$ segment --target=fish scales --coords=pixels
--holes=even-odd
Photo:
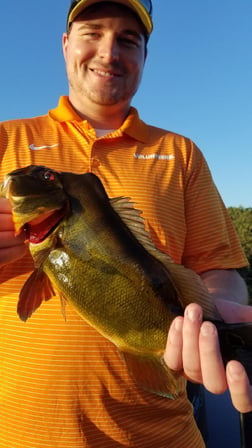
[[[170,257],[157,249],[150,239],[145,229],[141,212],[135,209],[129,198],[109,198],[99,178],[90,172],[80,175],[72,173],[59,173],[47,167],[31,165],[8,174],[1,188],[1,194],[10,199],[16,233],[24,232],[34,263],[35,269],[21,290],[17,310],[21,319],[26,320],[40,305],[43,300],[48,300],[57,292],[62,300],[64,314],[65,301],[71,303],[82,318],[117,346],[123,355],[130,371],[138,384],[153,392],[170,397],[176,397],[184,386],[184,378],[166,367],[163,360],[168,328],[176,315],[181,314],[188,303],[195,301],[202,306],[205,319],[213,320],[220,329],[222,351],[224,361],[231,357],[239,359],[240,354],[246,352],[246,364],[252,369],[251,350],[252,339],[251,332],[251,324],[224,324],[203,282],[195,272],[173,262]],[[230,341],[234,349],[230,351]]]

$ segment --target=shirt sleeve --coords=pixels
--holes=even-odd
[[[242,249],[240,241],[227,210],[214,183],[208,166],[200,150],[194,144],[190,153],[185,178],[185,204],[186,234],[185,247],[183,257],[183,264],[189,267],[199,273],[213,269],[234,269],[246,266],[248,262]]]

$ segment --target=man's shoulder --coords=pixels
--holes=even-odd
[[[164,128],[160,127],[144,122],[144,125],[148,128],[149,132],[149,134],[154,136],[158,136],[169,139],[174,139],[178,141],[191,142],[193,141],[188,137],[175,131],[173,131],[167,128]]]
[[[25,118],[18,118],[4,121],[0,122],[0,127],[6,129],[6,130],[10,129],[11,130],[23,127],[31,127],[36,126],[39,124],[47,123],[50,118],[47,113],[44,115],[37,116]]]
[[[144,120],[141,116],[136,108],[132,107],[131,106],[130,113],[125,121],[123,125],[123,130],[129,131],[134,134],[138,137],[141,136],[146,143],[151,143],[161,141],[174,141],[178,143],[176,144],[181,144],[185,143],[190,145],[192,143],[191,139],[177,132],[173,131],[168,128],[160,127],[149,122]]]
[[[157,139],[165,145],[171,145],[178,149],[183,149],[187,151],[192,149],[198,151],[199,148],[197,146],[194,141],[190,138],[184,135],[174,131],[167,129],[147,124],[149,135],[150,140],[157,140]]]

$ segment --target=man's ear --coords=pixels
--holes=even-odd
[[[63,33],[62,38],[62,49],[65,61],[66,59],[66,55],[68,43],[68,35],[65,31],[65,33]]]

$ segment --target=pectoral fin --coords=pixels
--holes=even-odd
[[[172,399],[175,399],[179,393],[183,390],[185,383],[184,377],[178,373],[170,370],[165,364],[162,358],[151,356],[144,356],[142,355],[123,352],[122,354],[124,358],[130,373],[137,384],[144,389],[152,393]]]
[[[17,308],[17,312],[21,320],[26,321],[41,304],[43,300],[49,300],[54,294],[54,292],[50,281],[46,274],[40,269],[36,269],[27,280],[24,285],[20,293]]]

